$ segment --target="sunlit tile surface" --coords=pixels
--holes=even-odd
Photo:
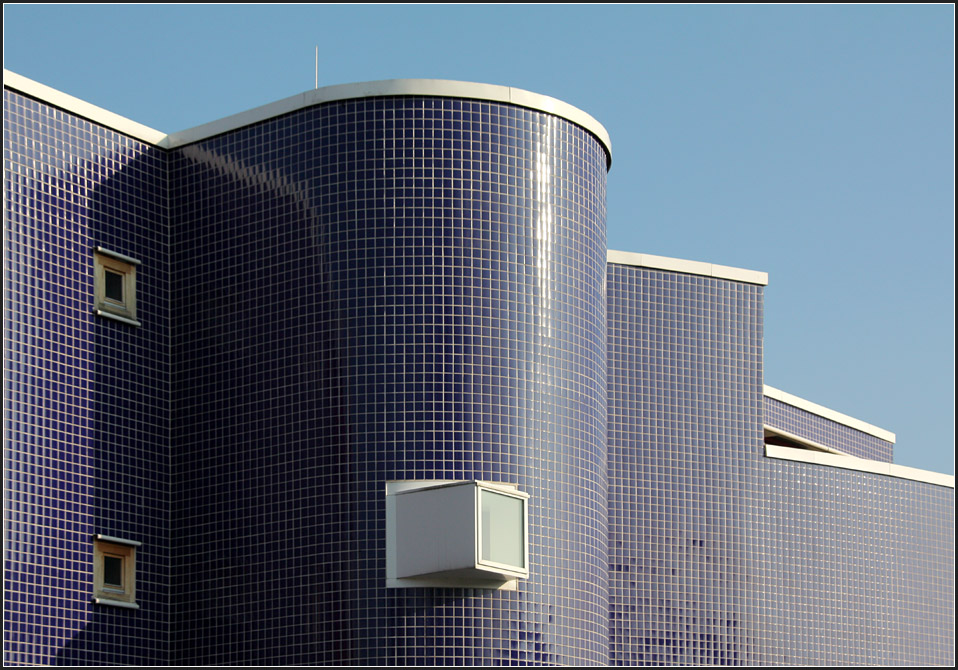
[[[763,288],[737,281],[606,263],[606,151],[588,131],[555,116],[498,102],[411,96],[356,99],[306,108],[167,152],[5,89],[5,506],[4,659],[6,664],[287,664],[952,665],[954,661],[954,488],[763,456],[763,424],[866,458],[891,461],[892,444],[762,396]],[[385,588],[385,483],[403,479],[511,482],[529,494],[529,576],[513,591]],[[137,327],[93,315],[93,250],[97,245],[137,258]],[[136,610],[93,604],[93,533],[137,540]]]
[[[578,126],[545,114],[494,103],[432,98],[380,98],[325,104],[178,150],[171,157],[173,259],[173,298],[178,318],[174,341],[174,540],[176,661],[201,663],[304,663],[313,661],[387,663],[603,663],[607,657],[606,621],[605,434],[605,150]],[[385,481],[403,479],[475,479],[515,483],[530,494],[530,576],[517,591],[385,590]]]
[[[787,404],[772,398],[765,398],[765,424],[857,457],[884,462],[892,462],[894,444],[880,438]]]
[[[850,438],[834,423],[769,399],[762,400],[762,289],[758,286],[612,264],[608,267],[609,393],[610,656],[613,663],[626,665],[773,664],[954,664],[954,489],[878,475],[763,457],[762,421],[849,453],[876,454],[863,449],[883,441],[849,429]]]
[[[761,662],[752,580],[755,560],[750,555],[748,524],[755,513],[748,495],[750,472],[762,454],[762,287],[717,279],[611,264],[608,272],[610,602],[611,606],[610,657],[615,664],[737,664]]]

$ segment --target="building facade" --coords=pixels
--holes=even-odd
[[[893,435],[762,384],[763,273],[606,250],[605,188],[612,150],[607,132],[592,117],[558,100],[506,87],[427,80],[400,80],[320,89],[184,132],[166,136],[14,74],[5,72],[5,506],[5,662],[12,664],[683,664],[954,663],[954,478],[891,465]],[[509,486],[527,497],[519,527],[525,572],[493,577],[481,559],[502,530],[493,517],[476,517],[477,563],[462,570],[393,575],[392,559],[412,550],[432,557],[430,534],[451,508],[396,522],[388,500],[471,481],[508,497]]]

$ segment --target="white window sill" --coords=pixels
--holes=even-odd
[[[133,603],[115,600],[99,597],[95,597],[91,600],[96,604],[112,606],[130,609],[139,609],[140,607],[137,603]]]
[[[105,317],[114,320],[130,325],[138,327],[142,325],[140,321],[134,320],[98,309],[94,309],[94,313],[99,316]]]

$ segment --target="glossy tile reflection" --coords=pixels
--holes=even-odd
[[[605,150],[586,131],[566,121],[530,110],[478,101],[426,98],[351,100],[312,108],[172,152],[171,186],[180,196],[172,210],[175,302],[190,301],[174,342],[174,439],[174,516],[180,522],[173,562],[182,579],[174,592],[175,636],[184,641],[180,662],[340,663],[358,659],[371,663],[604,663],[607,657],[604,523],[605,472],[604,305],[600,299],[605,268]],[[530,494],[530,576],[516,592],[386,591],[384,482],[408,479],[484,480],[514,483]],[[250,588],[243,582],[207,579],[211,569],[271,586]],[[280,560],[294,580],[271,585],[271,568]],[[305,588],[315,602],[290,609]],[[243,498],[224,496],[220,484],[244,490]],[[237,627],[231,612],[247,612],[248,623]],[[229,309],[223,309],[223,286],[230,286]],[[225,267],[222,258],[243,259]],[[284,542],[270,542],[279,529]]]
[[[560,101],[506,87],[423,79],[320,88],[211,125],[166,137],[8,72],[5,76],[5,505],[4,660],[7,665],[954,665],[954,479],[891,466],[894,435],[763,384],[764,272],[606,249],[606,196],[610,140],[598,121]],[[399,531],[416,540],[415,551],[399,551]],[[452,535],[461,551],[447,562]]]

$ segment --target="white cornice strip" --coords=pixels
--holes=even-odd
[[[469,82],[429,79],[397,79],[380,81],[334,85],[308,91],[183,131],[172,133],[160,144],[166,148],[175,148],[311,106],[336,101],[370,97],[409,96],[448,97],[483,100],[512,104],[562,117],[580,126],[595,136],[603,145],[607,155],[607,164],[611,165],[611,141],[607,130],[589,114],[569,104],[554,98],[511,87]]]
[[[101,108],[5,69],[3,77],[4,86],[10,88],[84,118],[149,144],[158,145],[168,136],[163,133]]]
[[[765,445],[765,453],[767,457],[808,463],[884,475],[952,488],[954,488],[954,476],[883,462],[858,458],[850,456],[770,445]]]
[[[703,262],[664,257],[647,254],[612,250],[608,250],[607,263],[635,266],[716,278],[760,285],[768,285],[768,274],[763,272],[737,268]]]
[[[448,97],[482,100],[511,104],[559,116],[585,129],[599,140],[607,153],[607,166],[611,165],[611,141],[607,130],[591,115],[561,100],[512,87],[468,82],[428,79],[402,79],[335,85],[307,91],[284,99],[195,127],[167,135],[7,70],[4,70],[4,85],[137,139],[168,149],[185,145],[314,105],[335,101],[369,97],[409,96]]]
[[[896,437],[894,433],[872,425],[860,420],[772,387],[765,385],[764,390],[765,396],[841,424],[879,438],[891,443],[895,443]]]

